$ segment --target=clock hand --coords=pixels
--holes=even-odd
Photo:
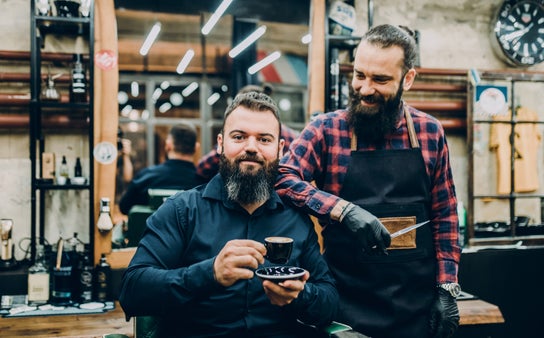
[[[504,35],[504,39],[508,41],[510,41],[514,39],[522,36],[528,32],[532,27],[534,23],[531,23],[531,24],[524,28],[513,32],[508,34]]]

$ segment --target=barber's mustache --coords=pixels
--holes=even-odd
[[[356,92],[353,92],[352,94],[355,101],[363,101],[369,103],[383,103],[385,102],[382,96],[378,94],[368,95],[362,95]]]

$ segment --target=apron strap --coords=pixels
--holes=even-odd
[[[404,106],[404,113],[407,123],[408,132],[411,145],[412,148],[419,148],[419,144],[415,130],[412,118],[406,106]]]
[[[413,122],[412,118],[408,110],[405,105],[404,109],[404,113],[407,123],[408,132],[411,146],[413,148],[420,148]],[[353,128],[350,128],[351,138],[351,151],[357,151],[357,136],[354,131]]]

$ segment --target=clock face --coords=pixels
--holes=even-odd
[[[531,66],[544,61],[544,7],[541,1],[505,0],[499,11],[498,17],[494,30],[494,34],[502,53],[506,57],[506,61],[517,66]]]

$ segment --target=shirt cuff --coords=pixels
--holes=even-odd
[[[458,265],[456,262],[449,260],[439,260],[438,263],[438,273],[437,282],[438,284],[449,283],[458,283]]]
[[[208,259],[192,265],[187,268],[187,271],[184,275],[185,280],[184,283],[186,285],[187,289],[195,292],[202,293],[206,292],[207,293],[212,289],[218,288],[220,285],[216,281],[214,277],[213,266],[215,257]]]

